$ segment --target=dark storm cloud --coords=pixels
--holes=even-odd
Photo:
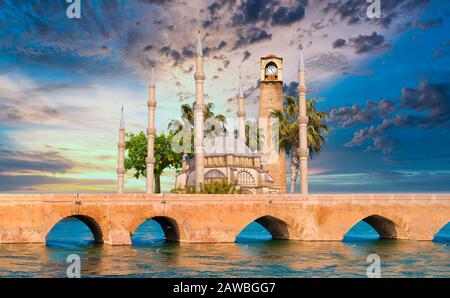
[[[297,97],[298,95],[298,82],[293,81],[288,84],[284,84],[283,87],[283,92],[285,96],[290,96]]]
[[[248,50],[247,50],[243,52],[244,56],[242,60],[242,62],[246,60],[252,55],[250,51]]]
[[[39,186],[50,185],[68,185],[73,186],[74,189],[82,189],[87,186],[96,186],[100,185],[107,186],[113,186],[117,182],[113,180],[101,179],[81,179],[63,178],[53,177],[42,175],[4,175],[0,174],[0,191],[37,191]],[[93,192],[90,189],[89,192]],[[103,189],[102,192],[106,192]]]
[[[227,42],[226,42],[222,40],[219,44],[218,46],[218,50],[220,50],[226,47],[227,46]]]
[[[174,66],[179,65],[179,63],[182,61],[182,57],[180,53],[176,50],[171,48],[170,44],[169,46],[165,46],[160,49],[159,52],[161,54],[172,59],[174,64]]]
[[[399,100],[400,104],[400,108],[396,108],[394,102],[387,100],[383,100],[377,103],[370,101],[367,102],[366,107],[362,109],[358,106],[336,108],[331,110],[330,119],[337,121],[341,127],[346,127],[373,122],[379,122],[360,129],[354,133],[351,141],[345,144],[346,147],[352,147],[361,145],[370,142],[373,144],[367,146],[365,150],[375,151],[379,150],[385,153],[391,152],[397,141],[393,136],[388,133],[395,128],[408,127],[424,129],[433,129],[439,127],[445,129],[450,129],[450,84],[446,83],[430,84],[421,82],[418,89],[412,89],[404,88],[402,91],[402,96]]]
[[[422,82],[418,89],[411,89],[405,88],[402,90],[401,107],[407,109],[412,109],[418,112],[426,112],[426,122],[433,127],[437,125],[447,123],[450,119],[450,83],[433,84],[429,84],[425,82]]]
[[[337,39],[332,43],[332,45],[333,49],[340,48],[344,47],[346,43],[346,40],[345,40],[341,38]]]
[[[241,31],[238,35],[238,39],[235,44],[233,49],[237,49],[242,47],[272,39],[272,34],[268,32],[263,29],[256,27],[251,27]]]
[[[235,26],[246,25],[259,23],[277,25],[289,25],[303,19],[305,14],[305,7],[308,1],[297,1],[294,6],[285,6],[280,4],[280,1],[274,0],[243,0],[232,17],[232,24]]]
[[[195,57],[195,53],[194,53],[193,49],[186,46],[187,47],[183,47],[182,52],[183,56],[187,57],[188,58]]]
[[[366,103],[366,108],[360,108],[359,105],[354,105],[350,107],[333,108],[330,113],[330,119],[338,121],[341,127],[348,127],[352,126],[356,124],[366,123],[372,121],[378,116],[385,117],[392,113],[396,110],[394,101],[384,99],[377,103],[369,100]]]
[[[370,35],[359,35],[358,37],[352,38],[349,39],[350,45],[355,48],[355,53],[358,54],[362,54],[371,52],[384,48],[389,47],[389,45],[383,42],[385,41],[384,36],[375,32],[374,32]]]
[[[64,173],[77,165],[78,164],[66,158],[56,151],[51,151],[45,152],[39,151],[25,152],[13,150],[0,149],[0,173],[17,172],[23,173],[36,172]]]
[[[304,18],[305,14],[305,9],[303,5],[303,3],[299,3],[296,7],[291,8],[283,6],[279,7],[278,8],[275,12],[272,17],[272,25],[288,25],[301,20]]]
[[[236,0],[219,0],[217,1],[213,1],[208,7],[209,16],[208,19],[207,19],[202,22],[202,26],[205,28],[218,25],[221,19],[220,15],[224,15],[219,11],[225,8],[226,10],[230,10],[235,6],[236,2]]]
[[[223,0],[221,1],[213,1],[208,7],[208,17],[204,20],[202,24],[204,28],[218,26],[223,18],[229,18],[231,26],[236,27],[252,25],[259,23],[266,25],[270,24],[274,26],[279,26],[288,25],[302,20],[305,15],[305,7],[309,1],[304,0],[300,1],[296,1],[293,5],[288,6],[281,4],[281,2],[277,0],[243,0],[238,3],[236,0]]]

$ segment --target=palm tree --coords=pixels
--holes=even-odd
[[[213,103],[209,102],[210,103],[205,104],[204,113],[204,121],[213,120],[212,124],[205,131],[207,136],[219,136],[222,134],[226,134],[226,130],[225,126],[227,121],[225,116],[221,114],[215,114],[213,111],[214,107],[215,107]],[[181,118],[186,120],[189,126],[188,128],[191,133],[191,152],[193,152],[194,136],[195,105],[195,101],[191,104],[183,104],[181,107]],[[169,130],[176,134],[182,130],[185,122],[175,119],[170,122],[168,126]],[[213,124],[216,123],[220,126],[220,130]]]
[[[280,129],[279,135],[280,139],[280,149],[283,149],[290,157],[291,191],[291,193],[295,193],[296,183],[300,167],[298,150],[299,148],[299,137],[298,114],[299,110],[297,101],[291,96],[285,97],[284,110],[275,110],[271,112],[271,116],[279,119]],[[325,112],[318,112],[315,105],[316,105],[317,99],[312,99],[307,102],[307,115],[309,118],[307,138],[310,158],[320,154],[322,145],[325,141],[324,134],[328,132],[328,128],[326,124],[327,116]]]

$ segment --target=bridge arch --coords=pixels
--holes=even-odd
[[[145,219],[137,221],[131,226],[130,231],[130,236],[131,238],[138,228],[148,220],[153,220],[158,223],[161,227],[164,233],[165,239],[167,241],[176,242],[180,242],[180,229],[177,221],[173,218],[165,216],[154,216],[150,217],[146,217]]]
[[[278,218],[268,215],[263,216],[259,217],[252,221],[246,222],[246,226],[241,226],[235,235],[235,239],[237,239],[238,235],[249,225],[253,222],[255,222],[259,224],[267,230],[271,235],[273,239],[280,240],[284,240],[289,239],[289,233],[288,224],[284,221]]]
[[[442,226],[434,236],[433,239],[434,242],[450,242],[450,222],[448,222],[443,226]]]
[[[370,215],[355,223],[354,222],[351,228],[346,230],[344,235],[342,238],[350,231],[352,227],[353,227],[360,222],[363,221],[368,224],[380,235],[380,239],[397,239],[397,226],[394,221],[386,217],[375,214],[374,215]]]
[[[87,226],[91,232],[93,236],[96,243],[103,243],[104,241],[104,234],[102,228],[94,218],[86,215],[82,215],[81,214],[77,215],[71,215],[61,218],[55,222],[48,228],[46,230],[45,236],[45,240],[47,240],[47,238],[50,233],[54,227],[64,220],[74,218],[79,220]]]

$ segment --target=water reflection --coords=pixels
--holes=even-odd
[[[372,241],[376,241],[380,239],[380,235],[372,226],[367,223],[363,221],[360,221],[348,231],[343,240],[345,242],[353,242]]]
[[[0,277],[65,277],[67,265],[66,259],[69,254],[75,253],[80,255],[81,259],[82,276],[153,277],[365,277],[367,266],[366,259],[369,254],[376,253],[381,257],[383,277],[450,277],[450,267],[449,260],[450,246],[446,243],[391,240],[383,240],[367,242],[304,242],[275,240],[271,241],[251,241],[221,244],[197,244],[175,243],[158,241],[130,246],[122,246],[96,245],[92,240],[89,229],[80,231],[80,225],[74,224],[65,233],[61,232],[58,238],[48,237],[47,246],[34,244],[26,245],[0,245]],[[153,240],[157,235],[157,226],[151,224],[133,236]],[[80,237],[82,243],[74,244],[73,236]],[[261,228],[253,225],[248,236],[254,236],[251,232]],[[65,238],[70,244],[62,243]]]

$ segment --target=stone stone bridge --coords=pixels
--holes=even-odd
[[[143,194],[41,195],[0,194],[0,243],[45,243],[47,235],[58,222],[67,218],[78,218],[89,227],[97,241],[115,245],[131,245],[131,237],[138,227],[149,218],[161,224],[167,240],[193,243],[234,242],[238,234],[251,222],[256,221],[265,227],[275,239],[283,239],[313,241],[340,241],[355,224],[363,220],[376,229],[382,238],[421,240],[432,240],[437,232],[450,221],[450,194],[334,194],[312,195],[150,195]]]

